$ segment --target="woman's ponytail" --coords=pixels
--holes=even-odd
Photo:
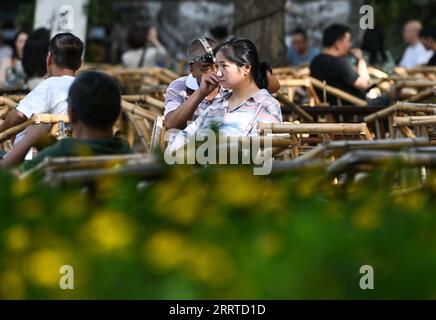
[[[267,89],[268,85],[268,72],[272,71],[270,66],[267,62],[263,62],[255,65],[252,65],[253,71],[252,75],[255,82],[257,86],[261,89]]]

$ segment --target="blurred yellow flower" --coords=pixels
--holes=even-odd
[[[101,197],[106,198],[110,198],[117,194],[119,190],[120,183],[117,178],[111,177],[106,177],[99,179],[97,185],[97,194]]]
[[[132,241],[134,237],[134,228],[123,214],[110,211],[102,211],[96,213],[86,225],[82,229],[80,233],[82,238],[90,248],[100,252],[104,252],[113,250],[122,249],[129,245]]]
[[[407,196],[402,195],[395,198],[395,203],[404,209],[407,209],[413,212],[416,212],[424,206],[426,202],[426,199],[424,195],[419,193],[414,193]]]
[[[14,251],[21,251],[25,250],[28,246],[29,245],[30,237],[29,233],[25,227],[20,225],[19,225],[12,227],[6,232],[5,237],[6,246],[9,250]]]
[[[235,206],[244,207],[251,207],[256,206],[262,193],[262,181],[247,170],[244,170],[240,169],[227,169],[217,174],[216,195],[217,200],[221,200]]]
[[[146,243],[144,247],[144,255],[147,261],[155,267],[157,271],[165,272],[177,266],[185,259],[187,247],[187,243],[183,237],[175,232],[168,230],[161,230],[163,231],[156,232]]]
[[[184,179],[188,176],[182,176],[181,173],[177,173],[178,177],[183,179],[178,181],[177,180],[157,185],[155,191],[157,195],[156,198],[156,208],[159,215],[183,225],[188,225],[193,223],[198,215],[202,212],[204,204],[204,200],[207,194],[207,189],[196,178]]]
[[[84,195],[82,194],[76,193],[72,193],[67,195],[59,202],[63,205],[60,209],[60,212],[66,216],[72,218],[77,218],[81,216],[86,213],[86,199]]]
[[[29,192],[32,186],[32,181],[30,178],[26,178],[24,179],[18,179],[14,180],[14,181],[11,188],[12,194],[19,197]]]
[[[59,282],[60,278],[59,271],[60,267],[65,264],[68,264],[64,257],[65,254],[58,250],[50,249],[42,249],[35,252],[29,256],[25,265],[25,266],[29,280],[33,282],[38,285],[46,287],[50,287],[54,288],[59,286]]]
[[[212,287],[217,287],[228,283],[231,279],[234,273],[234,269],[230,259],[226,253],[216,246],[210,245],[192,245],[187,248],[186,255],[185,266],[187,267],[187,271],[196,279],[201,281],[205,284]]]
[[[380,226],[381,221],[380,216],[382,213],[380,209],[380,204],[376,202],[371,202],[366,205],[360,207],[353,213],[352,220],[353,223],[356,228],[364,230],[371,230],[375,229]]]
[[[17,272],[12,270],[5,270],[0,276],[0,299],[23,299],[25,294],[25,285],[21,275]]]

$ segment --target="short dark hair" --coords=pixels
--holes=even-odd
[[[291,35],[300,34],[306,39],[307,39],[307,35],[306,31],[302,28],[300,27],[298,27],[294,29],[291,33]]]
[[[49,51],[52,55],[55,63],[58,67],[63,68],[69,69],[75,71],[79,69],[81,64],[81,60],[83,52],[84,47],[83,43],[79,38],[74,35],[70,33],[59,33],[52,38],[49,45]]]
[[[121,108],[121,91],[116,81],[110,76],[104,73],[96,71],[89,71],[80,74],[73,82],[69,90],[68,97],[68,101],[69,107],[75,111],[79,120],[88,126],[100,129],[107,129],[113,126],[120,114]]]
[[[212,37],[218,40],[221,40],[228,36],[228,31],[226,27],[224,26],[215,26],[209,30]]]
[[[425,27],[421,30],[420,35],[420,37],[423,38],[431,38],[435,40],[436,40],[436,28],[434,27]]]
[[[130,48],[134,49],[143,48],[146,44],[147,40],[146,40],[149,29],[149,27],[144,26],[135,24],[130,26],[128,31],[127,38],[127,43]]]
[[[351,33],[351,29],[348,26],[340,24],[332,24],[324,30],[323,34],[323,38],[322,41],[323,47],[330,47],[334,45],[336,41],[341,39],[345,36],[346,32]]]
[[[27,40],[23,49],[22,65],[28,79],[35,77],[43,77],[47,72],[47,65],[46,61],[50,39],[50,31],[44,28],[40,28],[32,32],[31,32]]]

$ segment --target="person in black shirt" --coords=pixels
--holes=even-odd
[[[434,28],[427,27],[422,30],[420,35],[421,39],[421,41],[425,47],[425,48],[429,50],[433,50],[433,55],[430,59],[427,64],[429,66],[436,66],[436,28],[432,27]]]
[[[391,102],[387,95],[374,99],[366,99],[366,91],[370,86],[369,76],[366,63],[361,50],[357,48],[352,48],[351,43],[351,31],[349,27],[339,24],[333,24],[324,30],[323,37],[323,49],[321,53],[313,59],[310,65],[310,69],[311,75],[321,81],[325,81],[329,85],[335,87],[351,94],[359,98],[368,100],[368,105],[380,106],[387,105]],[[357,70],[356,72],[346,58],[350,53],[357,61]],[[337,105],[337,98],[331,95],[327,95],[327,101],[332,105]]]

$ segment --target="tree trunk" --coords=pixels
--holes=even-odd
[[[259,55],[260,62],[267,61],[272,67],[287,65],[286,56],[286,52],[284,40],[284,10],[285,0],[270,0],[266,1],[250,0],[235,0],[235,17],[234,34],[250,39],[256,45]]]

